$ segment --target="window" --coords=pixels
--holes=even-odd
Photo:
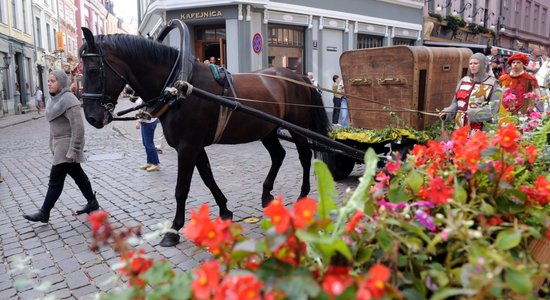
[[[295,71],[298,74],[304,74],[304,27],[290,26],[275,24],[269,24],[267,41],[268,45],[268,59],[269,67],[285,67]]]
[[[533,33],[538,34],[539,34],[539,25],[538,18],[540,11],[540,7],[539,5],[535,5],[534,7],[533,16]]]
[[[530,19],[531,2],[526,2],[525,6],[524,19],[524,30],[529,31],[530,29],[529,23]]]
[[[46,26],[47,45],[47,49],[46,50],[50,52],[52,51],[52,41],[50,25],[51,24],[47,23]]]
[[[6,2],[4,1],[0,1],[0,22],[2,23],[6,23],[6,14],[5,16],[6,10]]]
[[[516,24],[514,24],[516,28],[519,28],[520,22],[520,2],[518,1],[516,1],[515,10],[514,15],[515,13],[515,19],[514,17],[515,23]]]
[[[396,45],[401,45],[414,46],[415,44],[415,40],[411,39],[394,38],[393,41],[393,45],[398,46]]]
[[[546,22],[547,16],[547,9],[545,8],[542,9],[541,22],[541,35],[546,36],[547,36],[548,33],[547,28]]]
[[[36,17],[35,27],[36,27],[37,44],[38,47],[43,48],[42,34],[40,18],[38,17]]]
[[[23,0],[22,4],[23,6],[22,13],[23,11],[23,28],[25,33],[29,33],[29,25],[28,23],[29,13],[27,9],[28,0]]]
[[[357,41],[357,49],[371,48],[382,47],[383,45],[383,37],[381,36],[374,35],[358,34]]]
[[[225,27],[202,27],[204,28],[199,27],[196,31],[197,36],[197,40],[214,40],[225,39],[226,37],[226,31]]]
[[[18,25],[18,15],[17,4],[15,0],[11,0],[12,12],[12,18],[13,16],[12,22],[12,26],[15,28],[19,28]]]

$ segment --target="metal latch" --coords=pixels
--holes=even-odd
[[[365,78],[351,78],[353,79],[349,79],[350,84],[355,86],[366,85],[372,85],[372,80]]]
[[[403,78],[399,78],[395,77],[395,78],[390,77],[388,78],[381,78],[377,80],[379,85],[383,85],[398,84],[405,84],[405,80]]]

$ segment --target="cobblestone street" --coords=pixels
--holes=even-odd
[[[48,145],[49,126],[44,118],[35,113],[25,121],[10,126],[6,120],[0,119],[0,168],[5,180],[0,186],[0,250],[2,257],[0,268],[0,299],[31,299],[51,294],[59,299],[74,299],[91,298],[95,293],[108,291],[116,285],[109,280],[117,274],[109,267],[120,260],[111,248],[103,248],[97,253],[90,251],[91,231],[85,215],[75,216],[74,211],[85,204],[85,200],[72,179],[67,178],[63,192],[51,213],[50,222],[46,224],[32,224],[22,217],[23,213],[34,212],[40,207],[46,193],[51,163],[51,155]],[[102,209],[109,212],[111,221],[115,226],[142,225],[145,233],[151,231],[156,224],[173,218],[175,206],[174,190],[176,181],[177,163],[175,150],[167,146],[159,157],[161,162],[161,171],[147,173],[138,169],[145,161],[145,153],[138,130],[134,129],[134,122],[116,121],[99,131],[86,124],[86,152],[89,160],[83,166],[91,181]],[[269,155],[260,142],[239,145],[214,145],[207,148],[214,175],[220,187],[229,199],[229,207],[234,213],[234,221],[242,223],[248,237],[255,238],[262,234],[257,224],[248,224],[241,221],[249,217],[262,218],[262,213],[260,197],[262,184],[270,164]],[[204,252],[196,252],[196,247],[190,242],[184,240],[174,248],[163,248],[158,245],[160,238],[142,246],[146,253],[156,258],[164,258],[171,262],[177,271],[188,271],[209,256]],[[287,155],[275,184],[273,195],[283,195],[286,205],[291,205],[299,194],[301,169],[293,143],[283,142]],[[209,191],[195,171],[186,208],[197,209],[201,203],[207,203],[210,207],[214,217],[218,210]],[[14,283],[28,276],[20,271],[13,272],[17,265],[17,258],[31,257],[30,268],[25,268],[32,280],[32,284],[17,288]],[[358,166],[349,178],[336,184],[341,197],[348,186],[355,186],[357,179],[362,173],[362,166]],[[39,292],[32,288],[45,281],[52,284],[47,293]],[[316,178],[312,175],[312,197],[317,198]],[[117,109],[129,108],[130,102],[123,98]],[[157,142],[162,133],[160,125],[157,129]]]

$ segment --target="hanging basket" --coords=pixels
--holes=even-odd
[[[540,237],[542,238],[535,239],[530,242],[529,247],[531,254],[535,260],[540,264],[546,264],[550,267],[550,240],[546,236]],[[543,278],[533,281],[533,287],[539,290],[543,285],[546,279]]]

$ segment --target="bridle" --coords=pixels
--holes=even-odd
[[[100,104],[103,108],[111,113],[113,112],[116,104],[117,104],[117,100],[105,94],[106,69],[108,69],[114,73],[120,80],[126,84],[129,84],[128,80],[115,69],[105,58],[100,47],[96,43],[95,47],[98,49],[98,53],[86,53],[86,52],[81,55],[83,62],[87,59],[91,59],[99,61],[99,72],[101,72],[101,93],[90,93],[84,92],[81,98],[86,99],[100,101]]]

